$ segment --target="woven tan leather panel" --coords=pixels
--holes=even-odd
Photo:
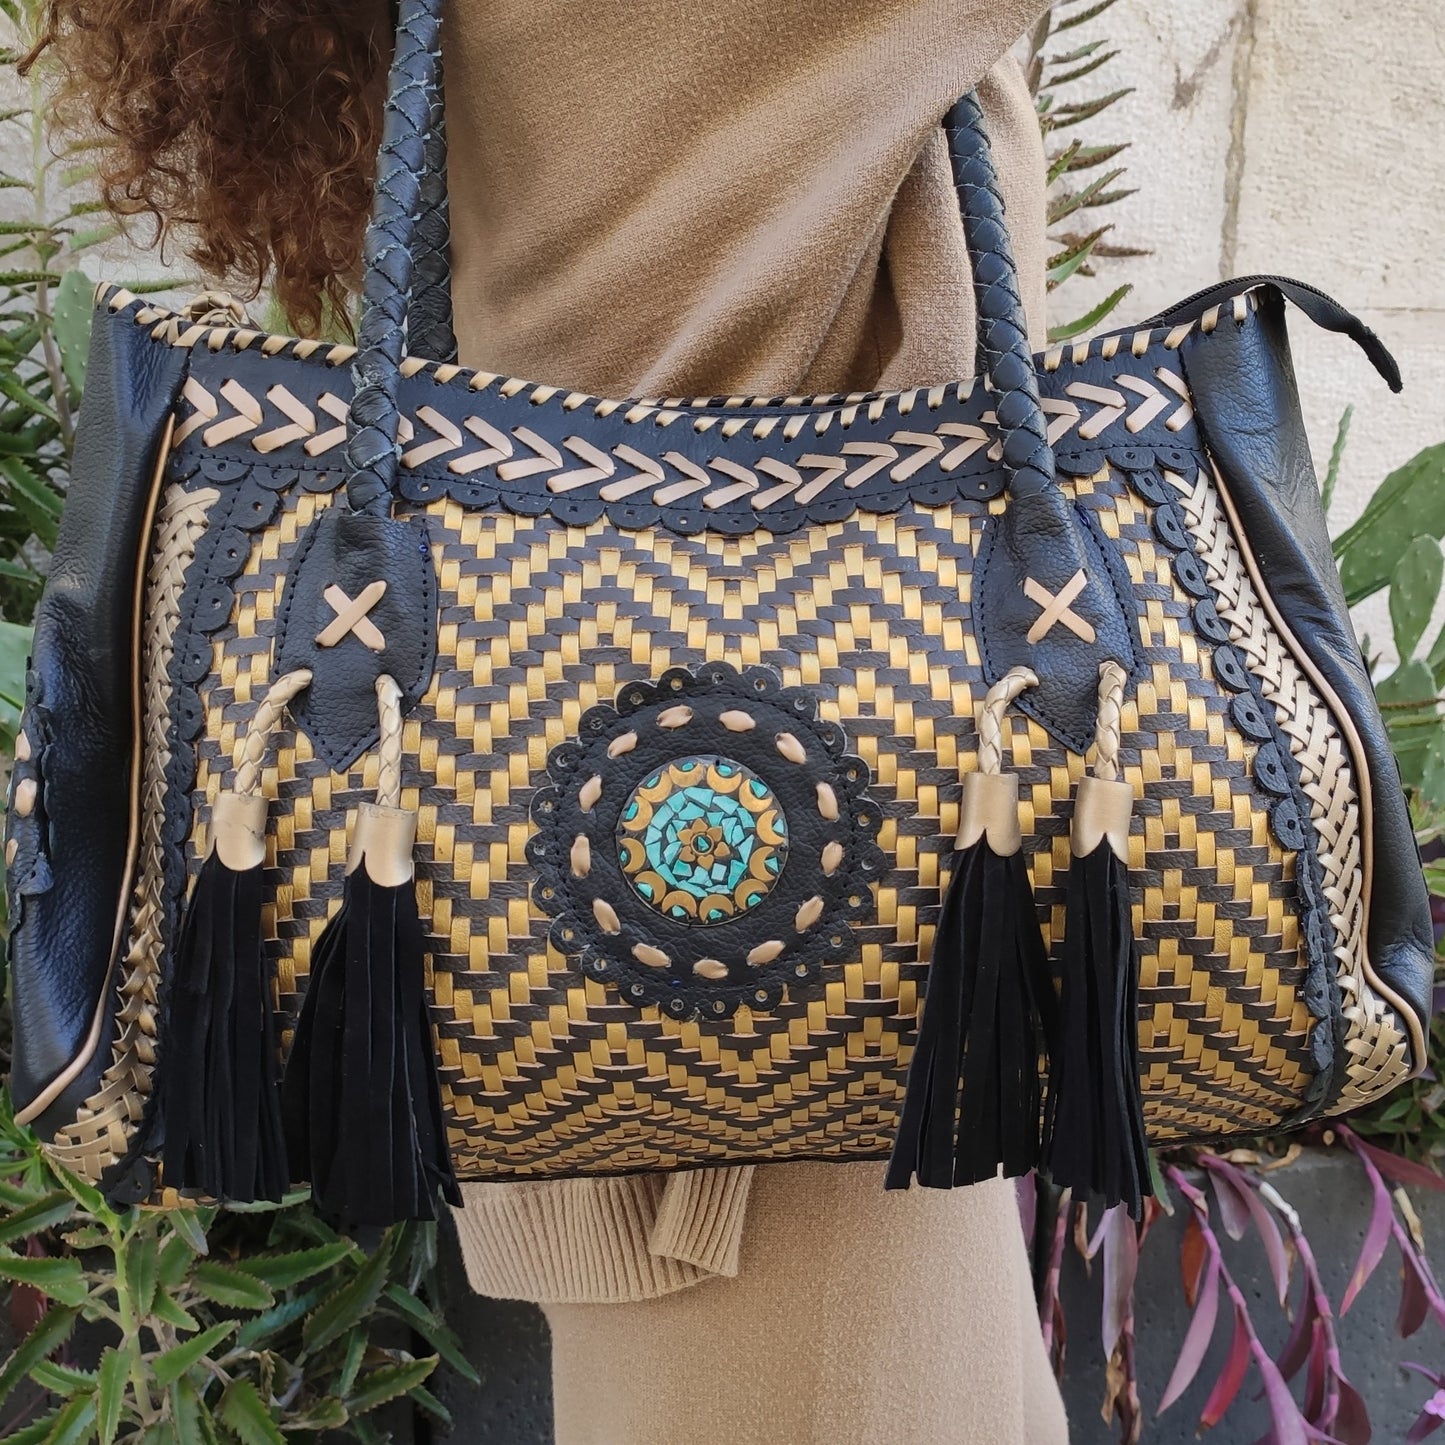
[[[863,1157],[887,1152],[901,1093],[941,876],[956,826],[961,774],[973,766],[973,712],[985,689],[965,610],[982,506],[855,518],[788,537],[694,538],[576,528],[440,503],[432,508],[441,591],[440,673],[406,728],[405,804],[420,811],[420,901],[439,943],[432,982],[453,1148],[463,1177],[541,1176],[770,1157]],[[828,972],[822,992],[716,1025],[675,1022],[584,979],[546,942],[548,922],[529,899],[528,804],[552,747],[574,736],[586,708],[613,700],[621,684],[706,660],[768,665],[814,694],[872,770],[890,868],[879,886],[875,920],[856,927],[862,956]],[[1142,960],[1142,1032],[1151,1132],[1160,1139],[1270,1127],[1296,1110],[1308,1075],[1309,1015],[1296,995],[1302,976],[1289,858],[1272,839],[1242,738],[1186,622],[1189,603],[1151,539],[1144,507],[1108,475],[1083,485],[1142,592],[1146,678],[1126,703],[1121,761],[1138,794],[1131,859]],[[344,780],[313,759],[306,740],[286,733],[265,782],[273,803],[274,931],[282,1007],[295,1009],[311,946],[339,897],[348,812],[376,786],[374,757]],[[236,615],[216,637],[215,681],[206,692],[193,848],[204,847],[205,802],[226,780],[244,728],[271,675],[270,641],[291,548],[323,499],[293,493],[238,580]],[[1017,717],[1011,735],[1037,898],[1049,932],[1061,922],[1069,801],[1083,764]]]

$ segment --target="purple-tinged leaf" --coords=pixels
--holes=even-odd
[[[1291,1259],[1274,1216],[1256,1190],[1239,1170],[1224,1161],[1206,1155],[1201,1159],[1215,1180],[1216,1194],[1222,1201],[1221,1186],[1226,1181],[1247,1211],[1262,1241],[1270,1266],[1280,1306],[1284,1307],[1287,1301],[1291,1274]]]
[[[1016,1197],[1023,1235],[1026,1240],[1032,1240],[1036,1231],[1038,1215],[1038,1198],[1037,1177],[1035,1173],[1031,1172],[1016,1179],[1015,1184]]]
[[[1296,1314],[1291,1333],[1277,1362],[1283,1376],[1288,1380],[1294,1377],[1309,1357],[1314,1331],[1315,1322],[1319,1317],[1317,1302],[1307,1280]]]
[[[1088,1206],[1086,1202],[1076,1202],[1073,1211],[1073,1241],[1076,1252],[1085,1263],[1086,1275],[1092,1279],[1092,1266],[1093,1252],[1089,1238]]]
[[[1427,1258],[1415,1244],[1412,1238],[1396,1218],[1391,1225],[1401,1257],[1403,1267],[1407,1267],[1416,1277],[1425,1293],[1429,1307],[1441,1324],[1445,1327],[1445,1300],[1435,1279]]]
[[[1407,1362],[1401,1362],[1401,1368],[1414,1373],[1422,1377],[1438,1390],[1445,1391],[1445,1372],[1437,1372],[1417,1362]]]
[[[1367,1142],[1344,1126],[1340,1126],[1338,1131],[1352,1150],[1375,1165],[1381,1173],[1396,1183],[1424,1188],[1436,1192],[1445,1192],[1445,1177],[1424,1165],[1407,1159]]]
[[[1181,1279],[1186,1301],[1191,1309],[1196,1305],[1200,1284],[1208,1253],[1203,1229],[1197,1214],[1191,1212],[1184,1234],[1180,1255]]]
[[[1262,1376],[1275,1434],[1279,1445],[1309,1445],[1305,1424],[1298,1406],[1281,1374],[1262,1346],[1255,1350],[1256,1363]]]
[[[1395,1330],[1400,1338],[1409,1338],[1423,1326],[1429,1316],[1430,1300],[1422,1281],[1408,1259],[1402,1256],[1400,1271],[1401,1283],[1401,1292]]]
[[[1219,1295],[1219,1265],[1211,1260],[1207,1265],[1197,1303],[1180,1352],[1157,1412],[1161,1414],[1177,1401],[1194,1380],[1211,1343],[1217,1319]]]
[[[1339,1403],[1334,1419],[1330,1424],[1331,1435],[1342,1445],[1370,1445],[1373,1432],[1367,1406],[1355,1387],[1341,1376],[1336,1381],[1339,1394]]]
[[[1238,1186],[1221,1171],[1211,1169],[1209,1173],[1214,1185],[1216,1199],[1219,1205],[1220,1221],[1231,1240],[1240,1241],[1248,1229],[1250,1218],[1246,1202],[1241,1195]]]
[[[1113,1357],[1128,1319],[1132,1316],[1134,1295],[1139,1259],[1137,1230],[1123,1205],[1109,1210],[1100,1229],[1103,1233],[1103,1306],[1102,1329],[1105,1358]]]
[[[1230,1407],[1238,1394],[1248,1367],[1250,1356],[1250,1334],[1243,1311],[1236,1307],[1234,1335],[1225,1364],[1208,1398],[1201,1414],[1199,1429],[1200,1433],[1214,1427]]]
[[[1328,1384],[1329,1341],[1326,1323],[1322,1318],[1317,1318],[1312,1330],[1304,1397],[1303,1413],[1310,1421],[1320,1421],[1326,1412],[1326,1392]]]
[[[1363,1287],[1379,1264],[1391,1235],[1394,1212],[1393,1202],[1378,1173],[1365,1160],[1366,1172],[1370,1178],[1374,1195],[1374,1206],[1359,1258],[1352,1274],[1340,1307],[1341,1317],[1348,1312]]]
[[[1445,1423],[1445,1389],[1441,1389],[1429,1400],[1405,1437],[1406,1445],[1416,1445],[1430,1436]]]
[[[1040,1300],[1040,1307],[1045,1347],[1057,1375],[1061,1380],[1067,1339],[1066,1319],[1060,1296],[1060,1279],[1071,1210],[1069,1194],[1066,1190],[1061,1199],[1055,1220],[1047,1271]]]

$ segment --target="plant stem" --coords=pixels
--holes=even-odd
[[[49,228],[46,154],[47,150],[43,84],[38,65],[29,76],[32,159],[32,199],[36,224],[45,231],[46,240],[36,245],[37,271],[44,273],[60,248]],[[36,311],[40,332],[42,360],[51,384],[52,398],[63,446],[67,456],[73,448],[74,428],[67,381],[59,348],[55,339],[48,282],[43,277],[37,282]]]
[[[121,1335],[120,1350],[126,1357],[137,1409],[143,1423],[148,1424],[159,1418],[159,1413],[151,1395],[148,1364],[141,1346],[140,1325],[131,1292],[129,1278],[117,1267],[112,1273]],[[110,1228],[112,1256],[117,1263],[124,1257],[126,1237],[123,1229],[118,1224]]]

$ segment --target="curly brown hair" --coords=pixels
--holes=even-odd
[[[206,272],[253,294],[266,282],[298,331],[314,333],[328,304],[340,310],[358,268],[365,217],[369,206],[389,42],[386,0],[48,0],[45,29],[29,60],[46,53],[59,73],[56,118],[65,128],[99,142],[101,198],[117,216],[151,216],[163,238],[184,227],[184,250]]]

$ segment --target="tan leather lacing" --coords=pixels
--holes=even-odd
[[[403,721],[401,708],[402,690],[392,677],[384,675],[377,679],[375,687],[378,702],[380,726],[380,742],[378,751],[379,773],[376,801],[379,805],[395,809],[401,807]]]
[[[1003,747],[1003,720],[1008,708],[1025,690],[1038,685],[1038,677],[1031,669],[1017,666],[990,689],[978,714],[976,724],[979,738],[978,749],[978,772],[996,775],[1002,771]]]
[[[1120,773],[1119,756],[1121,741],[1123,700],[1127,677],[1125,669],[1113,660],[1101,663],[1095,741],[1095,755],[1092,771],[1094,776],[1105,781],[1117,781]]]
[[[273,736],[279,727],[289,705],[312,681],[312,672],[300,669],[284,675],[273,684],[261,701],[247,729],[232,791],[243,796],[257,796],[261,793],[262,771]]]
[[[1337,975],[1349,1030],[1345,1041],[1347,1081],[1339,1102],[1342,1109],[1356,1108],[1388,1092],[1411,1071],[1411,1046],[1397,1011],[1371,984],[1366,967],[1364,868],[1360,800],[1346,745],[1328,710],[1267,615],[1248,574],[1212,478],[1202,471],[1193,481],[1166,471],[1165,478],[1177,493],[1221,616],[1273,709],[1301,775],[1319,845],[1318,853],[1336,944]]]

